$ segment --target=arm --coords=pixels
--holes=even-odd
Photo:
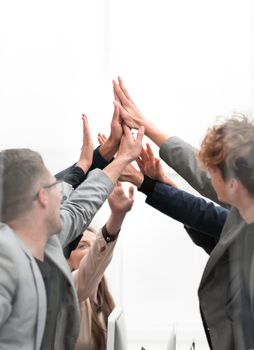
[[[63,247],[73,240],[87,228],[96,213],[112,190],[114,184],[120,176],[122,172],[128,164],[139,156],[142,146],[142,139],[144,134],[144,130],[142,127],[138,132],[137,137],[135,140],[129,128],[125,125],[123,125],[123,135],[121,139],[118,153],[114,160],[105,168],[102,170],[96,169],[89,173],[87,178],[71,195],[69,199],[62,204],[61,211],[61,216],[63,224],[63,229],[60,235],[60,240]]]
[[[210,236],[216,238],[214,239],[219,240],[220,235],[228,214],[228,210],[218,206],[216,206],[211,202],[207,202],[202,198],[197,197],[186,192],[165,184],[159,182],[155,182],[153,189],[147,196],[146,203],[168,216],[192,228],[205,233]],[[146,191],[144,183],[140,190]]]
[[[159,129],[156,125],[145,119],[131,98],[120,77],[117,82],[113,82],[115,94],[118,96],[120,103],[116,102],[120,105],[120,114],[125,123],[131,127],[137,128],[142,124],[145,128],[145,134],[160,147],[160,154],[161,158],[190,184],[194,188],[203,195],[217,202],[217,196],[206,173],[200,168],[196,158],[196,150],[191,146],[176,137],[170,137],[170,135]]]
[[[210,254],[218,242],[218,240],[214,237],[212,237],[203,232],[198,231],[190,227],[186,226],[184,226],[185,231],[186,231],[193,242],[196,245],[202,248],[206,251],[206,253],[210,255]]]
[[[99,233],[96,240],[87,256],[85,256],[81,262],[76,279],[76,285],[78,297],[80,302],[92,295],[96,290],[107,267],[111,260],[118,235],[125,217],[128,211],[131,210],[133,203],[133,187],[130,188],[128,198],[125,194],[120,183],[117,183],[108,200],[111,210],[111,214],[106,224]]]
[[[147,196],[146,203],[163,213],[188,226],[201,232],[204,232],[218,240],[223,226],[226,220],[228,210],[221,207],[217,207],[212,202],[208,203],[203,199],[176,188],[172,186],[153,179],[143,174],[131,165],[127,166],[120,179],[123,181],[128,181],[137,187],[139,191],[143,192]],[[149,163],[149,175],[153,174],[156,178],[158,177],[151,163]],[[143,164],[145,169],[147,169],[147,164]]]
[[[119,108],[115,106],[113,115],[111,123],[111,129],[109,138],[102,136],[103,142],[100,142],[100,146],[96,148],[93,152],[92,162],[90,167],[88,171],[98,168],[103,169],[112,161],[114,156],[118,149],[123,133],[119,112]],[[83,121],[83,145],[81,149],[81,155],[78,163],[75,164],[56,174],[55,177],[58,179],[62,179],[66,182],[70,184],[74,189],[82,183],[86,177],[87,169],[82,170],[81,161],[86,158],[86,149],[87,143],[85,142],[87,137],[86,128],[84,124],[84,117],[82,117]]]

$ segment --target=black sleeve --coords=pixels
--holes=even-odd
[[[63,177],[63,181],[69,183],[75,189],[85,180],[86,176],[86,175],[83,170],[79,167],[77,166],[73,166]]]

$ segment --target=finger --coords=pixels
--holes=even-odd
[[[120,181],[118,179],[115,184],[116,187],[120,187],[121,189],[122,186]]]
[[[141,173],[142,172],[144,175],[144,165],[141,159],[139,157],[138,159],[137,157],[136,162]]]
[[[108,140],[108,139],[105,134],[102,134],[101,137],[104,143]]]
[[[102,135],[99,133],[98,132],[97,138],[100,145],[103,145],[104,143],[104,141]]]
[[[129,199],[133,200],[134,198],[134,186],[130,186],[129,189]]]
[[[129,137],[132,136],[133,138],[133,135],[132,135],[130,127],[128,126],[127,126],[124,122],[122,126],[123,128],[124,135]]]
[[[146,144],[147,148],[147,153],[150,159],[153,160],[155,159],[154,154],[151,147],[149,143]]]
[[[141,159],[145,162],[148,162],[149,159],[147,151],[143,148],[145,147],[142,147],[140,155]]]
[[[142,141],[144,136],[145,130],[144,126],[141,126],[138,130],[136,139],[136,143],[140,145],[141,147],[142,145]]]
[[[155,166],[157,170],[160,170],[161,166],[160,161],[160,159],[156,158],[155,159]]]
[[[113,89],[114,98],[117,102],[121,103],[121,102],[118,96],[115,91],[114,87]]]
[[[87,118],[85,114],[82,114],[83,128],[83,143],[88,143],[92,142],[92,140],[89,126]]]
[[[115,103],[117,104],[114,103],[114,109],[112,120],[112,124],[114,122],[118,122],[119,124],[120,120],[120,118],[119,105],[120,107],[119,103]]]
[[[119,84],[114,80],[113,81],[113,88],[115,93],[120,101],[120,102],[122,105],[126,105],[128,102],[128,100],[121,88]]]
[[[118,79],[119,85],[122,91],[128,100],[132,101],[131,97],[128,92],[128,91],[125,86],[121,77],[119,75]]]

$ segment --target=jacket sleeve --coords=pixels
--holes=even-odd
[[[226,209],[215,205],[211,202],[207,202],[205,199],[198,197],[160,182],[156,182],[152,194],[146,197],[146,202],[153,207],[166,215],[171,217],[187,226],[192,228],[200,232],[203,232],[212,237],[218,240],[227,217],[229,211]]]
[[[162,144],[160,148],[160,157],[183,178],[196,190],[202,195],[224,206],[226,206],[218,201],[216,193],[212,186],[211,181],[206,172],[202,169],[198,163],[196,155],[197,151],[194,147],[177,137],[170,137],[167,141]]]
[[[81,261],[79,269],[76,273],[75,279],[75,283],[79,302],[82,302],[95,293],[106,269],[109,264],[112,260],[113,252],[117,240],[107,243],[104,238],[101,231],[97,234],[97,237],[89,252]]]
[[[76,190],[72,192],[70,196],[61,206],[61,212],[60,210],[62,225],[62,230],[59,236],[62,247],[65,247],[79,235],[84,232],[89,225],[95,215],[113,189],[114,184],[104,172],[98,169],[95,169],[89,173],[87,178]]]
[[[94,150],[93,155],[93,159],[92,164],[88,171],[90,171],[97,168],[102,169],[108,165],[113,159],[109,162],[104,159],[101,155],[99,151],[100,146],[95,149]],[[73,164],[73,165],[55,174],[55,177],[58,179],[56,180],[64,179],[68,181],[66,182],[70,182],[68,180],[69,175],[74,171],[75,172],[76,163]],[[84,178],[86,175],[87,174],[84,174]],[[77,187],[82,181],[76,186]]]
[[[184,226],[184,228],[195,245],[196,245],[204,249],[206,253],[210,255],[212,251],[215,247],[218,242],[218,241],[217,237],[212,237],[203,232],[201,232],[197,230],[187,226]]]

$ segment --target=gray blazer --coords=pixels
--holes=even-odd
[[[241,218],[236,208],[231,208],[229,215],[223,229],[218,243],[211,253],[203,274],[198,291],[201,313],[205,329],[210,347],[215,350],[233,350],[254,349],[254,321],[251,306],[250,296],[251,288],[253,288],[253,281],[250,282],[250,268],[254,246],[254,232],[253,225],[247,225]],[[193,147],[176,137],[172,137],[162,144],[160,150],[160,157],[189,183],[193,187],[201,194],[213,200],[218,202],[216,194],[206,173],[199,166],[196,157],[196,151]]]
[[[39,350],[43,336],[46,314],[46,294],[42,277],[34,258],[13,230],[5,224],[0,223],[0,350]],[[65,246],[86,229],[94,216],[112,190],[114,184],[101,170],[95,169],[89,173],[87,180],[82,183],[61,206],[61,217],[63,225],[62,232],[51,237],[48,241],[44,252],[54,263],[65,276],[67,289],[63,291],[65,304],[61,309],[58,316],[57,329],[56,334],[66,333],[65,339],[57,341],[56,350],[73,349],[78,336],[80,315],[78,302],[69,267],[63,255],[62,250]]]

